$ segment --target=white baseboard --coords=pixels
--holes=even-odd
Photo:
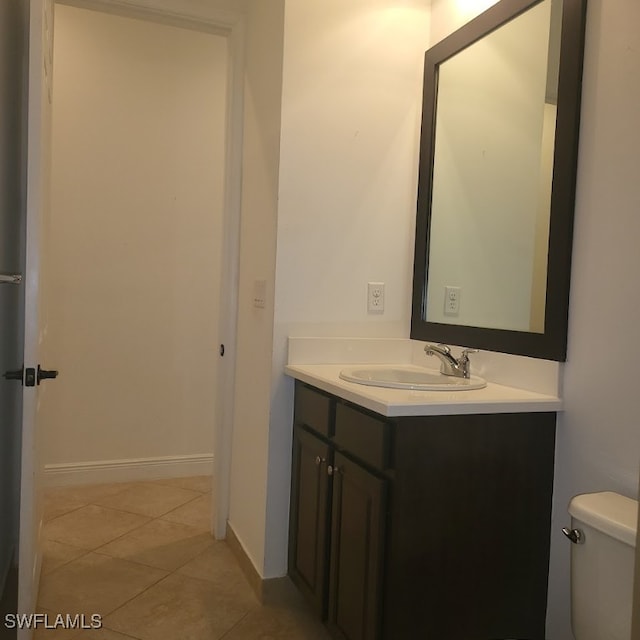
[[[55,464],[46,465],[44,471],[44,482],[46,486],[62,486],[125,482],[202,475],[211,475],[213,470],[213,454],[197,454],[195,455],[169,456],[148,458],[127,459]]]

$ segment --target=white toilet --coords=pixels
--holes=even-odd
[[[576,496],[570,501],[569,510],[572,529],[563,529],[564,534],[576,543],[571,545],[571,602],[572,628],[576,640],[630,640],[631,628],[634,558],[637,522],[638,502],[613,492],[601,492]]]

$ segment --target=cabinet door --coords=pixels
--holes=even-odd
[[[335,634],[348,640],[377,640],[380,632],[381,595],[385,521],[386,481],[372,474],[340,454],[336,452],[333,473],[332,525],[328,625]]]
[[[327,559],[327,547],[329,528],[329,478],[327,471],[331,453],[329,444],[300,427],[294,427],[293,447],[289,547],[289,575],[316,611],[324,618],[325,615],[328,566]]]
[[[396,429],[394,459],[396,466],[391,514],[393,525],[387,539],[384,638],[418,638],[426,640],[518,639],[537,640],[545,639],[545,627],[553,482],[555,414],[535,414],[453,415],[403,419]]]

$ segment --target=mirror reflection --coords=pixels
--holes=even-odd
[[[550,210],[555,135],[562,0],[544,0],[438,65],[437,72],[437,96],[435,109],[430,223],[424,319],[430,322],[544,333]]]

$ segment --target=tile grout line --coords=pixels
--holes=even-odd
[[[212,492],[209,490],[204,492],[198,489],[188,488],[178,486],[174,484],[169,483],[168,480],[164,480],[156,480],[148,481],[154,484],[157,484],[164,487],[174,488],[178,488],[199,493],[202,495],[206,495]]]
[[[121,513],[140,516],[145,518],[145,522],[137,525],[131,529],[109,540],[89,549],[83,549],[75,547],[84,552],[79,556],[63,563],[42,577],[44,581],[59,570],[93,553],[112,559],[120,560],[153,570],[160,571],[164,574],[156,579],[137,593],[110,611],[101,614],[103,619],[103,628],[109,631],[120,634],[132,640],[141,640],[138,636],[129,634],[128,626],[124,625],[124,630],[115,629],[105,622],[106,618],[113,616],[124,607],[130,606],[132,602],[171,577],[192,580],[199,583],[211,582],[205,578],[179,573],[183,568],[201,555],[206,553],[217,541],[211,536],[211,532],[207,529],[200,530],[198,526],[185,521],[166,519],[166,516],[206,496],[211,499],[211,493],[188,489],[196,495],[185,502],[157,516],[151,516],[120,508],[106,507],[91,501],[56,517],[61,517],[89,506]],[[165,523],[181,525],[194,530],[194,534],[198,531],[211,537],[211,544],[207,546],[172,570],[146,564],[142,562],[125,557],[112,556],[102,550],[107,546],[128,536],[144,527],[158,521]],[[230,637],[230,635],[255,609],[252,605],[242,616],[226,630],[216,637],[219,640]],[[47,538],[52,541],[71,546],[68,542]],[[157,483],[160,487],[170,486]],[[83,634],[72,637],[79,639]],[[57,519],[53,518],[46,523]]]
[[[167,577],[172,574],[177,572],[187,564],[206,551],[210,547],[206,547],[180,565],[175,569],[166,569],[126,557],[114,556],[99,550],[103,547],[100,547],[88,553],[94,553],[115,560],[119,560],[138,565],[142,567],[164,571],[168,572]],[[119,539],[117,538],[110,542],[106,543],[101,546],[106,546]],[[187,574],[179,574],[183,576]],[[213,542],[216,541],[212,538]]]
[[[201,497],[201,495],[199,495],[194,498],[191,498],[185,502],[170,509],[162,514],[156,515],[144,514],[136,511],[130,510],[123,508],[117,508],[100,505],[101,504],[91,503],[91,506],[95,506],[104,509],[109,509],[114,511],[118,511],[132,515],[137,515],[142,517],[146,517],[152,519],[157,519],[174,511],[175,510],[187,505]]]
[[[141,516],[149,518],[148,522],[143,523],[124,533],[90,550],[101,555],[118,559],[124,559],[117,556],[112,556],[104,552],[100,553],[100,549],[119,540],[144,527],[156,521],[161,520],[164,522],[172,524],[179,524],[183,526],[189,527],[197,531],[197,527],[193,527],[192,525],[182,522],[175,522],[170,520],[166,520],[162,517],[175,510],[178,509],[198,499],[198,497],[190,501],[158,516]],[[147,565],[138,561],[126,559],[128,561],[134,562],[143,566],[154,568],[158,568],[151,565]],[[215,539],[210,531],[204,531],[201,533],[206,533],[211,536],[215,542]],[[92,505],[96,507],[101,505]],[[131,512],[122,512],[126,514]],[[141,514],[132,514],[135,515],[143,515]],[[188,562],[192,560],[192,557]]]
[[[103,553],[98,553],[98,549],[127,535],[151,522],[157,518],[146,516],[141,517],[148,517],[147,521],[138,525],[126,532],[109,541],[99,545],[96,547],[92,547],[80,556],[61,565],[42,577],[42,580],[38,590],[38,599],[43,586],[43,584],[47,579],[47,578],[55,573],[64,566],[67,566],[83,558],[92,553],[97,553],[102,556],[111,558],[113,557]],[[114,511],[118,511],[132,515],[128,512],[124,512],[116,509],[111,509],[108,507],[102,507],[90,501],[81,507],[68,512],[68,513],[72,513],[88,506],[93,506]],[[167,577],[170,573],[167,574],[144,589],[141,593],[147,590],[151,586],[155,585],[161,580]],[[70,546],[68,542],[64,542],[50,538],[46,538],[49,540]],[[147,568],[159,569],[156,567],[149,567],[141,563],[134,563]],[[118,607],[110,612],[106,613],[103,617],[109,615],[118,609]],[[140,514],[132,514],[135,515],[142,515]],[[160,571],[164,571],[161,568]],[[137,594],[135,597],[141,594]]]
[[[122,636],[127,639],[134,640],[143,640],[137,636],[133,636],[127,633],[122,632],[109,628],[104,625],[100,628],[106,630]],[[69,640],[79,640],[85,632],[84,630],[77,635],[72,636]],[[87,633],[91,633],[88,630]]]
[[[156,517],[158,518],[162,518],[170,513],[172,513],[177,510],[186,506],[197,500],[198,500],[204,496],[210,494],[201,494],[201,495],[194,498],[168,511],[159,516]]]
[[[150,518],[150,520],[160,519],[169,514],[196,501],[204,496],[211,495],[210,492],[203,493],[193,489],[183,489],[187,491],[200,494],[158,515],[151,515],[129,510],[122,508],[116,508],[102,505],[94,501],[90,501],[80,506],[44,522],[45,525],[55,520],[80,510],[89,506],[105,509],[138,516]],[[161,484],[151,481],[148,483],[164,488],[175,488],[168,485]],[[123,489],[115,494],[108,496],[109,498],[118,496],[127,490]],[[129,485],[134,483],[126,483]]]
[[[210,584],[210,581],[204,578],[179,573],[179,570],[191,562],[195,558],[205,553],[207,548],[174,570],[167,573],[167,575],[150,585],[106,615],[104,617],[116,614],[122,608],[126,606],[152,588],[156,586],[161,582],[175,576],[186,579],[195,581],[206,584]],[[253,611],[250,608],[243,616],[220,636],[215,640],[221,640],[246,618]],[[109,629],[119,633],[125,633],[116,629]],[[158,567],[149,567],[153,569]]]
[[[120,605],[111,611],[103,614],[103,619],[114,614],[120,609],[130,603],[137,598],[141,596],[150,589],[166,579],[177,573],[179,569],[183,568],[187,564],[193,560],[191,557],[189,560],[172,571],[162,569],[141,563],[134,560],[127,559],[124,561],[133,563],[143,567],[162,571],[166,571],[166,574]],[[168,513],[200,498],[202,496],[198,496],[159,516],[154,517],[148,516],[148,521],[113,539],[88,551],[85,555],[89,553],[96,553],[104,557],[123,560],[122,558],[115,558],[105,553],[98,552],[102,547],[106,546],[155,521],[162,519],[162,515]],[[102,507],[93,503],[88,504],[102,508],[109,509],[111,507]],[[207,581],[197,578],[190,578],[205,582]],[[115,629],[111,629],[118,633],[123,633]],[[196,554],[195,558],[201,554]],[[186,578],[191,576],[182,576]],[[141,514],[133,514],[136,515],[143,515]],[[177,574],[181,576],[184,574]],[[117,509],[111,509],[117,511]],[[124,513],[130,513],[125,511]]]
[[[99,553],[99,550],[108,545],[119,540],[149,524],[160,518],[145,516],[150,518],[149,520],[125,532],[106,542],[99,545],[91,550],[94,552]],[[100,555],[111,557],[113,557],[103,552]],[[134,515],[140,515],[139,513]],[[122,512],[125,513],[130,513],[128,512]]]
[[[152,567],[131,561],[132,563],[143,567],[165,572],[166,575],[160,577],[141,591],[127,600],[125,603],[106,613],[99,613],[104,618],[113,613],[123,606],[163,580],[169,577],[172,572],[154,567]],[[70,561],[67,565],[72,563],[91,553],[95,553],[95,550],[91,550],[75,560]],[[105,558],[114,559],[118,559],[104,554],[98,554]],[[50,574],[42,578],[44,582]],[[39,591],[43,588],[41,583]],[[127,560],[126,562],[131,562]]]
[[[175,570],[167,572],[167,574],[158,580],[148,586],[140,592],[123,603],[110,612],[104,615],[105,618],[114,614],[122,608],[129,604],[152,588],[156,586],[161,582],[177,574],[178,576],[202,582],[208,582],[205,580],[177,573],[179,569],[186,565],[182,565]],[[116,629],[109,629],[119,633],[124,633]],[[188,564],[193,558],[185,563]],[[140,565],[145,567],[148,565]],[[149,567],[152,568],[158,569],[155,567]]]
[[[161,577],[153,582],[147,586],[141,591],[113,609],[105,613],[100,614],[103,621],[107,617],[112,615],[116,612],[121,608],[128,604],[143,594],[151,588],[157,585],[164,580],[170,577],[171,573],[167,571],[167,574]],[[109,629],[118,633],[124,633],[115,629]]]
[[[132,532],[148,524],[157,518],[149,516],[142,516],[142,515],[101,506],[93,503],[89,503],[83,507],[90,506],[94,506],[99,508],[126,514],[129,515],[139,515],[137,516],[148,518],[146,522],[136,525],[131,529],[106,542],[100,544],[96,547],[92,547],[86,551],[89,553],[94,552],[104,546],[127,535]],[[45,533],[45,538],[50,541],[56,542],[60,544],[65,544],[69,546],[75,546],[66,541],[59,540],[54,538],[48,538]],[[82,547],[75,547],[79,549]]]
[[[58,519],[59,518],[63,517],[80,510],[91,504],[90,502],[85,503],[87,504],[83,504],[75,508],[70,509],[70,510],[56,516],[48,519],[48,520],[43,518],[43,527],[50,523]]]
[[[87,549],[83,549],[70,544],[66,541],[58,540],[54,538],[47,538],[45,533],[45,538],[50,541],[68,545],[84,551],[81,555],[60,565],[43,576],[43,581],[50,575],[56,572],[63,567],[68,565],[86,556],[90,553],[95,553],[107,557],[129,561],[148,568],[159,569],[157,567],[132,560],[112,556],[99,550],[108,545],[127,536],[137,530],[157,520],[161,520],[166,515],[197,500],[203,496],[208,494],[195,491],[193,492],[201,494],[180,505],[158,516],[149,516],[142,514],[103,506],[90,501],[75,509],[73,509],[44,523],[44,526],[60,517],[76,512],[88,506],[93,506],[101,509],[105,509],[131,515],[136,515],[148,518],[146,522],[140,524],[108,541],[97,546]],[[175,524],[182,524],[185,526],[193,526],[186,523],[175,523],[169,520],[162,520],[165,522],[171,522]],[[173,571],[176,571],[188,563],[185,563]],[[123,493],[125,489],[113,495],[117,495]],[[163,487],[168,485],[158,485]],[[191,562],[192,558],[186,562]],[[206,532],[211,535],[210,531]]]
[[[216,640],[224,640],[224,638],[229,636],[230,632],[231,633],[250,615],[251,611],[247,611],[243,616],[220,636]]]
[[[42,575],[41,582],[46,580],[50,576],[55,573],[60,569],[76,561],[81,559],[87,555],[93,552],[92,548],[88,550],[82,549],[83,553],[76,557],[70,560],[64,562],[53,569]],[[60,544],[65,544],[55,540],[49,540],[52,542],[56,542]],[[78,546],[74,548],[80,549]],[[67,546],[73,546],[72,544]]]

